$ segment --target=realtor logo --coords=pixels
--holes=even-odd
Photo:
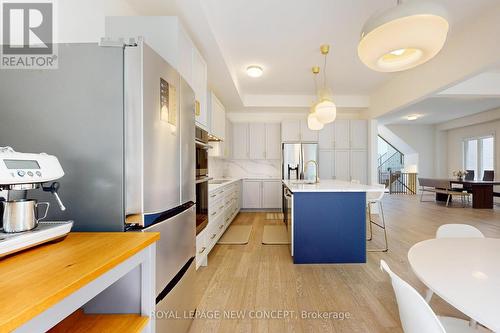
[[[1,68],[30,69],[50,69],[57,68],[57,56],[55,52],[55,47],[53,43],[54,33],[54,5],[52,1],[34,2],[29,3],[12,0],[2,0],[2,12],[1,16],[2,20],[2,39]]]

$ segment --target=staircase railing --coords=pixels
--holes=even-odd
[[[398,171],[394,172],[391,171],[387,172],[379,171],[379,184],[385,184],[386,188],[388,188],[390,194],[404,194],[415,195],[417,191],[417,173],[406,173]]]

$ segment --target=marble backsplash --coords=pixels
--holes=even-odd
[[[209,173],[211,177],[218,178],[245,178],[268,179],[268,178],[277,179],[281,178],[281,160],[226,160],[214,158],[209,158]]]

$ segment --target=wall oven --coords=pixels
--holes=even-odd
[[[212,148],[208,145],[208,132],[196,126],[195,134],[196,152],[196,232],[197,236],[208,224],[208,185],[210,179],[208,175],[208,149]]]

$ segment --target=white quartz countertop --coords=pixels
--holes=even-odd
[[[210,181],[209,180],[209,184],[208,188],[210,194],[211,193],[217,190],[225,187],[233,183],[242,180],[239,178],[222,178],[220,179],[214,179]],[[213,182],[221,182],[219,181],[223,181],[223,182],[216,184],[211,183]]]
[[[345,181],[335,180],[320,180],[319,183],[313,184],[309,184],[303,181],[291,180],[283,180],[283,184],[290,189],[291,193],[300,192],[380,192],[381,188],[376,186],[353,183]]]

